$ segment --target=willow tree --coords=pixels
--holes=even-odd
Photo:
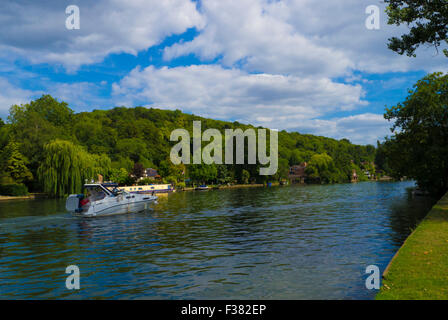
[[[88,153],[83,147],[76,145],[69,141],[56,139],[44,145],[44,158],[38,170],[38,177],[44,188],[44,191],[54,196],[62,196],[67,194],[80,192],[84,183],[97,177],[97,174],[107,174],[109,170],[110,160],[106,155],[93,155]]]

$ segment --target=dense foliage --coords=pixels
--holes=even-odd
[[[110,160],[106,155],[96,155],[87,153],[83,147],[76,145],[69,141],[56,139],[44,145],[43,152],[43,160],[39,167],[37,172],[39,179],[43,185],[44,191],[52,195],[61,195],[74,193],[79,191],[85,182],[93,178],[100,173],[109,174]]]
[[[448,2],[445,0],[433,0],[429,1],[415,0],[384,0],[388,4],[387,11],[389,18],[389,24],[397,24],[395,25],[405,24],[410,27],[409,33],[401,36],[401,38],[394,37],[389,40],[389,48],[400,54],[406,53],[409,56],[415,56],[415,51],[420,45],[425,44],[432,45],[438,48],[443,42],[447,44],[448,22]],[[448,57],[448,51],[444,48],[444,52]]]
[[[416,180],[421,188],[440,194],[448,191],[448,74],[435,73],[426,76],[415,84],[405,101],[387,109],[385,118],[394,122],[393,128],[394,136],[388,139],[379,149],[379,153],[384,154],[384,160],[394,176],[399,177],[406,176]]]
[[[136,183],[134,179],[142,175],[142,168],[155,168],[166,182],[177,183],[184,187],[184,181],[199,183],[234,183],[263,182],[288,178],[289,166],[303,162],[310,162],[311,167],[316,169],[313,173],[313,182],[324,183],[348,182],[353,169],[362,171],[363,162],[372,162],[375,157],[375,147],[354,145],[345,139],[339,140],[298,133],[279,132],[279,168],[275,176],[259,176],[259,165],[220,165],[216,164],[174,165],[169,158],[170,149],[175,143],[168,140],[173,129],[182,128],[187,129],[192,137],[193,120],[201,120],[202,132],[209,128],[216,128],[222,133],[227,129],[257,129],[252,126],[203,118],[183,113],[179,110],[173,111],[139,107],[132,108],[118,107],[108,110],[95,110],[91,112],[74,113],[65,102],[60,102],[47,94],[40,98],[25,105],[11,107],[9,116],[6,123],[0,122],[0,146],[3,151],[10,141],[16,141],[22,160],[31,173],[24,182],[34,191],[45,191],[58,195],[79,191],[80,185],[87,179],[96,179],[99,172],[105,178],[124,184]]]
[[[25,184],[11,183],[13,184],[0,184],[0,193],[1,195],[12,196],[24,196],[28,195],[28,190]]]
[[[21,183],[32,180],[33,176],[29,169],[27,167],[28,162],[26,158],[19,152],[19,148],[17,143],[12,139],[5,147],[0,154],[0,183],[10,183],[14,182]]]

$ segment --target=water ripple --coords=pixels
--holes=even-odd
[[[302,299],[367,299],[373,297],[374,292],[364,289],[365,267],[373,263],[383,269],[416,222],[423,217],[433,202],[429,199],[410,199],[406,190],[413,182],[365,183],[322,186],[300,186],[176,193],[159,199],[159,203],[153,210],[141,213],[92,219],[76,218],[64,213],[64,200],[41,200],[0,203],[0,298],[25,299],[69,298],[74,299]],[[77,264],[81,271],[81,290],[75,292],[65,289],[65,267],[71,264]]]

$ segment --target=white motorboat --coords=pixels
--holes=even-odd
[[[93,183],[84,185],[85,193],[81,194],[71,194],[66,201],[66,209],[75,215],[90,217],[137,212],[145,210],[152,203],[157,203],[157,196],[145,194],[132,194],[119,189],[117,184],[109,184]]]

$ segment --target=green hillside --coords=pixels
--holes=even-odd
[[[351,144],[347,139],[338,140],[294,132],[290,133],[283,131],[279,132],[279,170],[275,176],[259,176],[258,165],[182,165],[174,166],[169,159],[170,148],[176,143],[168,141],[171,131],[178,128],[185,128],[191,133],[193,120],[201,120],[202,132],[208,128],[217,128],[223,133],[225,129],[246,129],[255,127],[238,123],[208,119],[184,113],[179,110],[173,111],[141,107],[130,108],[116,107],[109,110],[75,113],[65,102],[61,102],[46,94],[40,98],[25,105],[11,107],[8,118],[0,122],[0,162],[1,184],[25,183],[31,191],[44,191],[59,195],[77,191],[85,178],[101,173],[105,178],[124,183],[133,183],[131,173],[138,176],[143,168],[155,168],[166,182],[182,184],[185,179],[198,182],[215,183],[239,182],[239,183],[272,181],[287,178],[290,165],[308,162],[309,183],[337,183],[348,182],[353,169],[362,174],[360,168],[363,162],[374,162],[376,149],[372,145],[363,146]]]

